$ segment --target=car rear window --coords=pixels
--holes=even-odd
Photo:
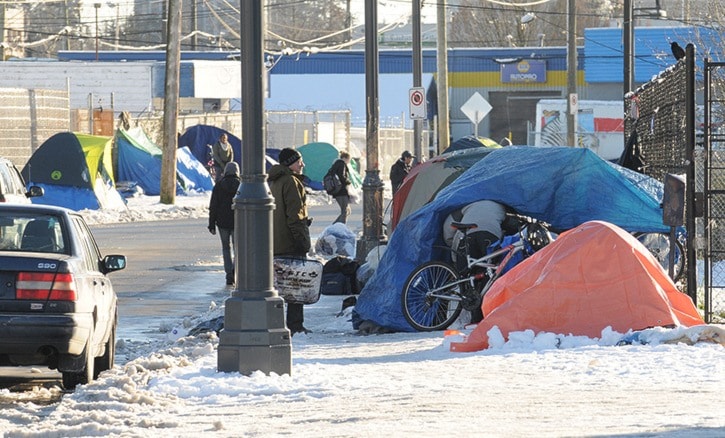
[[[59,253],[67,253],[67,240],[59,217],[52,215],[28,214],[14,214],[3,211],[0,215],[0,251]]]

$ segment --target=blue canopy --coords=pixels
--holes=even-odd
[[[503,148],[492,151],[439,193],[433,201],[406,217],[395,229],[376,271],[362,290],[355,308],[355,325],[366,319],[389,329],[400,331],[413,331],[403,316],[401,308],[401,290],[408,275],[418,264],[444,256],[434,253],[433,245],[442,245],[442,225],[447,215],[456,209],[482,199],[490,199],[510,206],[518,212],[550,223],[556,230],[570,229],[590,220],[601,220],[612,223],[629,231],[666,232],[670,229],[663,225],[660,204],[663,191],[661,182],[607,162],[588,149],[564,147],[534,147],[522,146]]]
[[[143,189],[145,194],[154,196],[160,194],[161,175],[161,164],[162,151],[146,135],[141,128],[133,128],[127,131],[119,129],[116,134],[116,141],[118,152],[118,181],[134,181]],[[176,193],[182,195],[191,191],[212,191],[214,184],[207,170],[193,156],[188,147],[178,148],[176,154],[177,186]]]

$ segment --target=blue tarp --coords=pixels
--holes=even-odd
[[[538,147],[518,146],[494,150],[440,192],[433,201],[407,216],[395,229],[376,271],[362,290],[355,308],[355,324],[368,320],[386,328],[398,331],[412,331],[401,311],[401,290],[408,275],[419,264],[437,258],[443,258],[443,254],[434,254],[434,245],[442,245],[442,224],[447,215],[458,208],[482,199],[494,200],[510,206],[518,212],[550,223],[554,229],[563,230],[570,229],[590,220],[601,220],[615,224],[629,231],[656,232],[668,232],[669,228],[662,224],[662,210],[659,205],[663,194],[662,184],[655,180],[603,160],[588,149],[561,147]]]
[[[118,153],[118,180],[136,182],[144,191],[146,195],[156,196],[160,194],[161,168],[161,150],[146,135],[140,128],[133,128],[128,131],[118,129],[116,136],[116,142]],[[176,153],[177,171],[177,188],[176,193],[180,195],[193,191],[198,192],[212,190],[214,184],[207,170],[194,157],[187,147],[177,149]]]
[[[234,161],[241,165],[241,140],[226,130],[213,126],[200,124],[189,127],[178,139],[178,144],[180,148],[185,146],[189,148],[194,157],[201,163],[205,165],[211,158],[211,151],[209,147],[218,141],[222,133],[227,133],[228,141],[231,144],[234,156]]]

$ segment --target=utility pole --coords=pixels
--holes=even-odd
[[[413,87],[421,87],[422,83],[422,55],[421,32],[421,0],[412,0],[412,53]],[[414,154],[418,160],[422,160],[423,154],[421,141],[423,120],[415,119],[413,123],[414,141]]]
[[[448,80],[447,35],[446,0],[438,0],[437,13],[437,71],[438,75],[437,88],[438,110],[438,155],[449,146],[450,136],[448,98]]]
[[[379,72],[377,20],[377,0],[365,0],[365,56],[366,112],[366,173],[363,183],[363,235],[361,240],[357,242],[356,255],[357,260],[365,260],[369,251],[380,244],[385,238],[382,227],[383,219],[383,190],[384,186],[379,173],[379,99],[378,76]]]
[[[5,39],[4,41],[5,35],[5,21],[6,3],[0,3],[0,61],[5,61]]]
[[[623,92],[623,96],[632,91],[633,91],[633,60],[634,56],[633,33],[633,0],[624,0],[624,11],[623,34],[624,65]]]
[[[94,3],[95,13],[95,60],[98,61],[99,59],[99,22],[98,13],[100,6],[101,8],[101,3]]]
[[[578,62],[576,40],[576,11],[575,0],[568,0],[568,10],[567,63],[567,92],[568,96],[567,115],[567,141],[569,146],[574,147],[578,146],[577,137],[578,96],[577,95],[577,64]]]
[[[285,326],[284,302],[273,287],[273,227],[272,222],[274,199],[271,195],[265,172],[264,78],[266,74],[264,64],[263,37],[264,33],[263,0],[242,0],[240,11],[241,66],[242,72],[242,160],[241,183],[233,202],[235,227],[234,236],[234,248],[238,251],[235,263],[235,277],[237,288],[225,302],[224,327],[219,336],[217,368],[222,372],[238,372],[248,376],[258,370],[265,373],[290,374],[292,366],[290,332]]]
[[[191,18],[192,42],[191,40],[192,46],[191,50],[196,51],[198,42],[197,33],[198,26],[197,17],[197,0],[191,0]]]
[[[180,65],[180,58],[181,8],[181,0],[169,0],[168,7],[166,58],[163,127],[163,140],[162,163],[160,194],[160,203],[165,204],[174,204],[176,188],[176,161],[178,110]]]

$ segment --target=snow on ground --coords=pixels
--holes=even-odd
[[[63,396],[61,401],[42,406],[25,400],[57,399],[59,388],[35,388],[30,396],[0,389],[0,432],[6,437],[73,437],[88,436],[159,437],[238,436],[369,437],[385,435],[408,436],[436,436],[557,437],[562,436],[725,437],[725,405],[721,399],[725,388],[725,347],[702,342],[691,345],[665,342],[683,334],[682,330],[651,329],[640,338],[648,343],[616,346],[623,335],[606,330],[599,339],[530,332],[516,332],[508,342],[495,342],[491,349],[474,353],[451,353],[447,345],[461,336],[455,332],[446,337],[441,333],[403,333],[363,336],[355,334],[349,321],[350,309],[339,316],[342,297],[323,296],[318,303],[306,307],[306,324],[314,333],[292,337],[292,375],[220,373],[216,371],[218,337],[212,332],[151,342],[120,341],[117,350],[130,360],[101,375],[98,380]],[[153,198],[131,199],[129,212],[116,215],[86,214],[90,223],[206,216],[204,198],[178,197],[176,207],[161,206]],[[222,313],[222,303],[211,303],[209,311],[192,322],[200,322]]]

